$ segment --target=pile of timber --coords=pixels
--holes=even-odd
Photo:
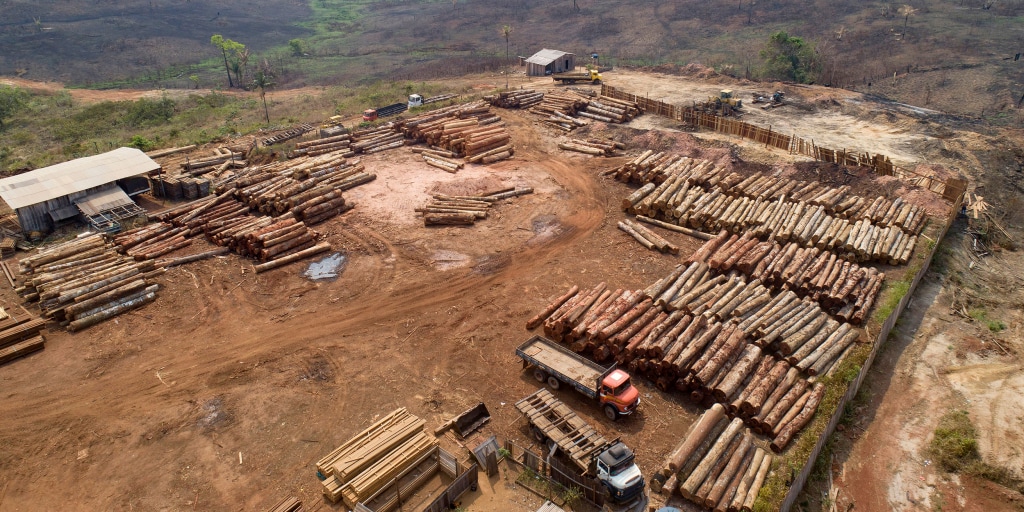
[[[553,115],[559,113],[569,116],[574,116],[579,112],[586,108],[591,99],[573,91],[564,91],[562,92],[545,94],[541,102],[536,104],[529,109],[530,112],[547,116]]]
[[[454,174],[460,169],[464,167],[464,162],[455,159],[456,153],[441,148],[433,147],[415,147],[410,149],[415,153],[420,154],[425,163],[429,165]]]
[[[616,150],[625,149],[625,144],[609,140],[595,139],[574,139],[570,138],[563,142],[558,143],[559,148],[565,150],[578,152],[594,156],[616,156]]]
[[[794,201],[825,207],[825,211],[838,217],[857,220],[864,219],[881,226],[896,226],[910,233],[918,234],[923,227],[927,216],[921,207],[904,202],[902,198],[891,200],[882,196],[871,199],[851,194],[849,185],[834,188],[816,181],[802,181],[773,176],[755,174],[745,178],[737,173],[732,173],[723,179],[720,186],[729,190],[730,194],[772,200],[785,196]]]
[[[17,287],[17,281],[18,277],[14,273],[10,267],[7,261],[0,261],[0,270],[13,289]],[[3,242],[11,241],[13,246],[13,238],[5,238]]]
[[[913,252],[918,237],[894,225],[882,227],[871,223],[869,219],[852,220],[829,215],[824,206],[786,200],[784,195],[775,200],[729,195],[730,189],[720,186],[726,174],[706,161],[698,162],[685,157],[675,158],[667,155],[653,161],[657,155],[648,152],[613,172],[628,180],[636,179],[649,181],[623,201],[623,207],[627,212],[650,217],[669,223],[714,232],[725,229],[735,233],[747,232],[756,237],[797,243],[803,246],[832,251],[851,261],[878,261],[893,264],[906,264]]]
[[[380,126],[351,132],[351,143],[348,147],[349,151],[345,153],[348,156],[359,154],[371,154],[392,149],[399,148],[407,144],[404,136],[400,131],[396,131],[396,127],[394,123],[390,122]]]
[[[164,198],[172,200],[192,200],[206,196],[210,194],[212,187],[211,181],[203,177],[193,177],[183,174],[177,175],[161,175],[149,177],[151,190],[154,197]],[[244,161],[240,163],[244,166]]]
[[[427,143],[439,158],[431,158],[427,163],[452,172],[451,166],[443,160],[453,158],[464,158],[466,163],[480,163],[487,164],[510,158],[514,153],[510,135],[501,119],[491,113],[489,105],[481,102],[466,104],[441,109],[396,123],[396,129],[413,140]],[[449,152],[451,156],[445,156],[442,152]],[[424,155],[425,160],[432,155]]]
[[[773,456],[761,447],[753,435],[744,429],[742,423],[735,419],[729,421],[720,405],[716,405],[702,415],[667,458],[663,468],[652,479],[652,490],[667,496],[677,494],[702,507],[712,510],[750,512],[769,471]]]
[[[624,123],[629,121],[641,114],[640,106],[634,102],[629,102],[604,96],[598,96],[597,98],[589,99],[585,107],[576,113],[577,116],[604,122],[609,123]]]
[[[339,193],[330,193],[296,205],[286,214],[276,217],[251,215],[248,206],[238,201],[229,191],[212,200],[193,204],[188,208],[180,208],[156,215],[165,225],[183,229],[190,234],[202,232],[207,240],[219,246],[226,247],[240,255],[254,258],[265,263],[255,265],[256,272],[262,272],[330,250],[331,246],[327,243],[317,243],[320,234],[308,228],[307,222],[311,223],[328,215],[334,216],[352,207],[345,204]],[[215,256],[214,250],[203,254]]]
[[[226,148],[215,148],[213,157],[194,160],[188,159],[184,162],[180,164],[182,171],[192,175],[208,172],[211,168],[222,165],[226,163],[233,165],[237,162],[243,166],[245,165],[244,154],[232,151]]]
[[[314,126],[310,124],[305,123],[268,138],[262,140],[261,142],[263,146],[269,146],[299,137],[308,132],[313,130]]]
[[[779,244],[773,241],[761,241],[747,234],[730,236],[728,231],[724,230],[707,242],[695,254],[691,261],[706,261],[712,270],[722,273],[737,270],[747,276],[773,288],[790,290],[817,303],[838,319],[858,325],[864,321],[879,293],[885,276],[874,268],[866,267],[837,258],[835,254],[815,248],[804,248],[795,243]]]
[[[102,235],[96,234],[59,244],[19,262],[20,271],[24,278],[24,285],[16,290],[28,302],[38,302],[44,315],[59,321],[73,331],[85,328],[130,310],[135,309],[155,300],[159,286],[152,280],[163,272],[151,261],[137,262],[116,252],[113,246],[107,243]]]
[[[46,322],[35,317],[22,307],[20,312],[9,313],[0,307],[0,360],[0,365],[33,353],[44,348],[45,340],[41,332]]]
[[[309,156],[315,156],[338,151],[346,151],[345,156],[353,156],[354,152],[349,155],[347,151],[352,143],[352,135],[348,133],[305,141],[300,142],[296,144],[296,149],[293,151],[292,156],[306,155]]]
[[[424,432],[424,421],[410,414],[403,408],[391,413],[357,435],[317,462],[318,475],[323,478],[323,491],[325,498],[334,503],[343,499],[349,508],[370,497],[437,447],[436,440]]]
[[[518,108],[528,108],[542,101],[544,97],[544,93],[530,89],[531,90],[519,90],[506,92],[502,92],[496,95],[484,96],[484,100],[496,107],[511,109]]]
[[[117,251],[133,258],[138,261],[156,258],[191,245],[192,240],[188,238],[189,230],[184,227],[175,227],[165,223],[156,223],[137,228],[118,234],[112,239]]]
[[[300,500],[293,496],[284,499],[271,508],[268,512],[303,512],[304,509]]]
[[[533,189],[529,187],[521,188],[509,187],[474,196],[452,196],[441,194],[433,194],[431,201],[415,211],[423,215],[425,226],[446,225],[474,225],[477,220],[486,218],[489,208],[495,203],[502,200],[532,193]]]
[[[618,222],[618,228],[631,236],[645,247],[652,250],[657,250],[664,253],[679,254],[679,247],[660,236],[649,229],[629,219]]]
[[[589,122],[566,115],[561,112],[555,111],[549,116],[543,119],[544,122],[551,126],[559,129],[565,132],[570,132],[579,127],[588,125]]]

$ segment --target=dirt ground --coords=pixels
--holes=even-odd
[[[482,400],[494,415],[490,428],[502,436],[525,441],[527,432],[512,404],[537,388],[512,351],[526,337],[525,320],[575,283],[584,288],[605,280],[611,288],[641,288],[670,271],[679,258],[648,252],[615,228],[628,186],[596,177],[599,171],[621,164],[626,158],[598,159],[557,151],[555,136],[526,113],[502,111],[518,150],[514,159],[489,166],[469,166],[454,176],[426,166],[407,151],[391,151],[363,159],[379,179],[346,194],[357,206],[351,213],[317,227],[347,259],[344,271],[335,281],[310,282],[301,264],[256,275],[250,262],[231,255],[168,270],[155,303],[74,335],[51,327],[45,350],[0,368],[4,427],[0,433],[0,510],[260,510],[291,494],[314,506],[322,502],[314,465],[319,458],[385,413],[402,406],[427,420],[429,429]],[[975,348],[955,349],[967,340],[943,304],[939,277],[925,280],[897,339],[882,351],[866,386],[873,390],[856,425],[844,431],[850,446],[833,467],[837,487],[860,510],[917,509],[931,496],[929,477],[951,504],[1015,506],[979,481],[948,478],[914,460],[945,407],[969,407],[981,432],[983,455],[1019,467],[1021,453],[1007,448],[1021,430],[1020,408],[1001,405],[1022,386],[1016,355]],[[560,392],[560,397],[600,429],[619,436],[634,449],[643,472],[652,472],[701,410],[640,380],[643,407],[635,416],[614,425],[581,396]],[[485,220],[470,228],[425,229],[412,210],[433,192],[470,193],[510,185],[534,187],[536,193],[504,202]],[[852,148],[898,154],[908,162],[933,161],[928,127],[895,113],[891,122],[850,124],[841,135]],[[733,149],[701,132],[702,145],[762,162],[786,162],[786,155],[741,144]],[[802,136],[818,133],[812,117],[787,107],[773,110]],[[1020,341],[1019,303],[1007,299],[999,313],[1009,326],[998,339]],[[715,90],[723,86],[652,75],[648,86]],[[1004,252],[985,262],[1001,275],[1022,269],[1017,253]],[[644,92],[641,73],[616,73],[614,84]],[[666,234],[688,254],[699,242],[682,235]],[[475,500],[470,510],[519,510]],[[658,122],[646,115],[633,123],[642,128]],[[9,288],[0,294],[8,305],[18,301]],[[849,104],[818,116],[842,116]],[[836,101],[865,101],[856,95]]]

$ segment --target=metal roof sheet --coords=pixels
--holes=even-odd
[[[133,204],[133,202],[123,190],[118,186],[114,186],[109,189],[104,190],[94,193],[75,201],[75,204],[82,213],[88,216],[93,215],[122,206]]]
[[[546,65],[566,55],[574,55],[574,54],[557,50],[543,49],[527,59],[525,62],[542,65]]]
[[[74,160],[39,169],[0,180],[0,196],[13,210],[92,188],[121,179],[142,174],[159,169],[159,165],[138,149],[123,147],[106,153]]]

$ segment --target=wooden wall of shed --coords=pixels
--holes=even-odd
[[[20,226],[25,233],[34,231],[45,232],[53,231],[54,224],[48,213],[72,205],[75,200],[97,192],[115,187],[117,183],[108,183],[93,188],[52,199],[47,201],[23,207],[16,210]]]

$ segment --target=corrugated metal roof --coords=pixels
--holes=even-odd
[[[121,179],[142,174],[159,169],[159,165],[138,149],[123,147],[106,153],[65,162],[0,180],[0,196],[12,209],[16,209],[85,190]]]
[[[556,50],[547,49],[543,49],[527,59],[525,62],[542,65],[547,65],[566,55],[575,55],[570,53]]]
[[[75,204],[82,213],[88,216],[92,215],[96,215],[104,211],[110,210],[120,206],[127,206],[134,203],[123,190],[118,186],[113,186],[112,188],[97,192],[75,201]]]

